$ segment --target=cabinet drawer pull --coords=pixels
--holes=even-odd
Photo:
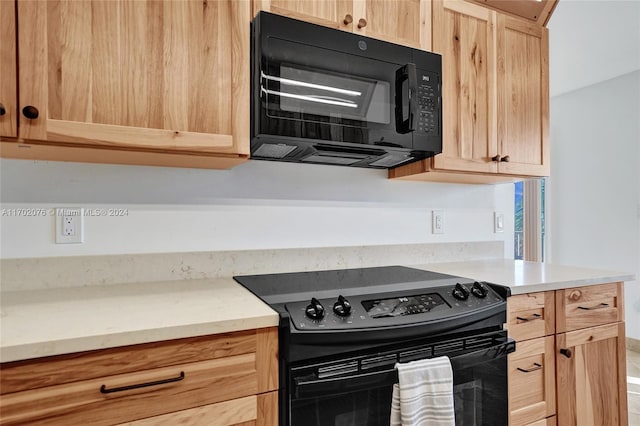
[[[599,303],[601,304],[591,307],[586,307],[578,306],[578,309],[585,310],[594,310],[606,308],[610,305],[606,303]]]
[[[500,162],[509,162],[510,160],[510,156],[508,155],[505,156],[500,159]]]
[[[529,317],[516,317],[516,319],[522,321],[526,322],[539,319],[542,319],[542,316],[539,314],[533,314]]]
[[[559,352],[563,355],[568,358],[571,358],[572,356],[572,351],[569,349],[563,348],[562,350],[561,348]]]
[[[358,28],[361,29],[367,26],[367,22],[366,19],[362,18],[360,18],[357,25]]]
[[[178,377],[143,383],[125,386],[107,389],[105,384],[101,385],[100,391],[102,394],[106,394],[124,391],[153,386],[176,382],[183,380],[185,378],[185,374],[182,370]]]
[[[348,25],[353,22],[353,18],[352,15],[348,14],[347,14],[343,20],[344,25]]]
[[[542,369],[542,365],[538,363],[533,363],[534,367],[527,369],[519,368],[519,367],[516,369],[522,372],[527,373],[535,371]]]
[[[4,116],[6,114],[6,110],[3,104],[1,102],[0,105],[0,116]]]
[[[496,155],[492,157],[491,160],[495,162],[499,162],[501,159],[500,155]]]

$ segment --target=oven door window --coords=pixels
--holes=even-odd
[[[304,372],[305,376],[296,376],[296,370],[292,371],[293,391],[290,397],[290,425],[327,426],[389,425],[392,389],[395,379],[393,363],[372,372],[354,371],[352,360],[343,365],[319,366],[317,371],[333,371],[330,377],[309,376],[309,369]],[[507,362],[506,353],[499,347],[459,353],[451,358],[454,375],[454,403],[456,426],[506,426],[508,422],[507,399]]]

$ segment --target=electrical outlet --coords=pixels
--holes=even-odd
[[[55,240],[57,244],[78,243],[84,243],[84,208],[56,208]]]
[[[503,233],[504,231],[504,213],[500,212],[494,212],[494,233]]]
[[[445,230],[444,215],[444,210],[432,210],[432,234],[444,234]]]

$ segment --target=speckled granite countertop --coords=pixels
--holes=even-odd
[[[101,286],[74,287],[4,292],[0,294],[0,361],[5,362],[112,347],[274,326],[278,325],[278,314],[230,278],[120,284]],[[409,266],[509,286],[514,294],[558,289],[636,279],[632,274],[509,260],[492,260],[426,264]]]

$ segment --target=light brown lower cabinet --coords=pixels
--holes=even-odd
[[[510,426],[524,426],[536,421],[544,419],[555,414],[556,405],[554,339],[553,335],[529,340],[518,342],[516,352],[510,354],[508,359],[509,369],[508,375],[509,379],[509,400]]]
[[[559,334],[556,343],[557,351],[558,421],[561,426],[626,426],[628,421],[626,374],[626,356],[624,323],[620,322]]]
[[[509,355],[509,398],[510,426],[541,426],[545,425],[576,426],[627,426],[628,420],[623,283],[608,283],[599,285],[567,288],[561,290],[518,295],[508,301],[507,326],[511,337],[517,340],[516,352]]]
[[[0,410],[0,424],[76,425],[155,424],[277,425],[277,388],[278,380],[277,327],[146,344],[2,364]]]

